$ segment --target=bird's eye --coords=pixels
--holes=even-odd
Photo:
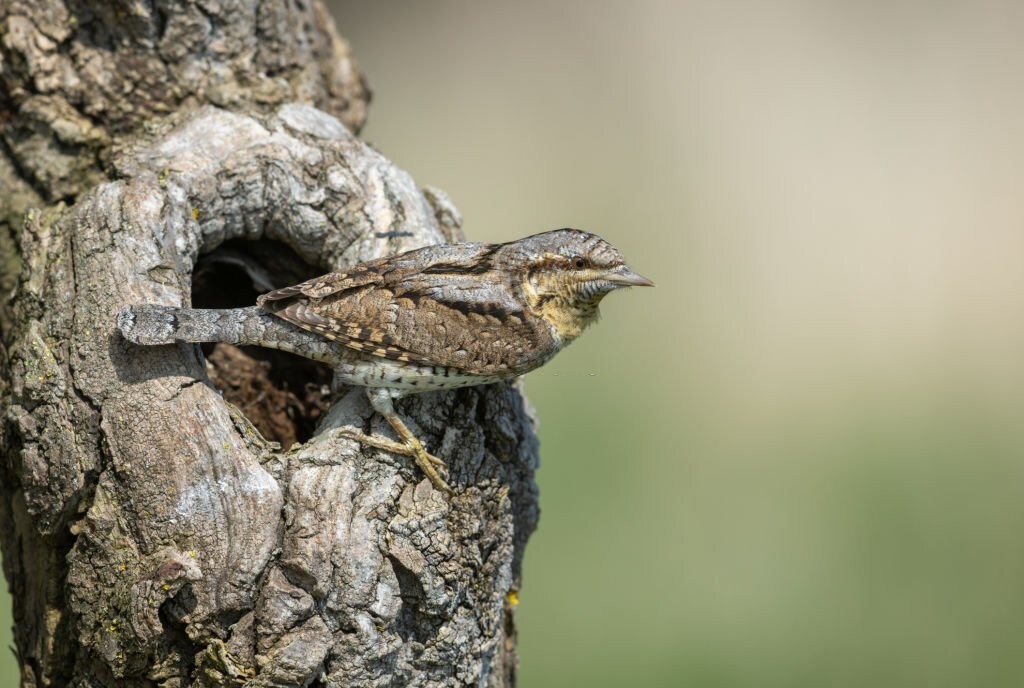
[[[587,261],[584,257],[578,256],[573,259],[574,266],[578,269],[584,269],[587,265]]]

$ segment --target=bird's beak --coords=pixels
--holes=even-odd
[[[653,281],[633,271],[628,266],[623,264],[606,272],[603,278],[609,282],[617,286],[654,286]]]

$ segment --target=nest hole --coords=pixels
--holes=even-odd
[[[328,366],[290,353],[258,347],[237,347],[226,343],[202,344],[211,382],[227,400],[241,410],[266,439],[277,442],[286,449],[295,443],[308,440],[330,405],[330,386],[333,375]],[[228,308],[252,306],[259,294],[312,278],[325,271],[305,262],[286,244],[270,240],[233,240],[198,258],[192,281],[192,305],[196,308]]]

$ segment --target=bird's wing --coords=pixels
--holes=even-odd
[[[310,299],[318,299],[347,290],[381,282],[383,278],[381,270],[376,264],[383,261],[375,261],[356,265],[350,271],[328,273],[298,284],[268,292],[258,297],[257,305],[271,311],[277,306],[271,302],[286,302],[298,297]]]
[[[368,355],[423,365],[445,367],[471,374],[513,376],[542,364],[553,351],[550,330],[524,307],[518,284],[496,269],[490,260],[498,246],[481,244],[460,244],[430,247],[358,265],[345,272],[333,273],[261,296],[257,303],[265,310],[292,323]]]

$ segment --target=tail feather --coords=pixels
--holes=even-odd
[[[117,315],[117,326],[125,339],[138,345],[159,345],[180,342],[224,342],[237,345],[255,345],[290,352],[335,366],[345,364],[346,358],[345,347],[267,313],[258,307],[226,309],[194,309],[148,304],[125,306]]]
[[[117,325],[125,339],[136,344],[145,345],[168,344],[181,341],[190,342],[214,342],[219,341],[236,342],[240,333],[239,325],[250,315],[248,311],[257,309],[223,309],[215,310],[182,308],[150,304],[125,306],[117,315]]]

